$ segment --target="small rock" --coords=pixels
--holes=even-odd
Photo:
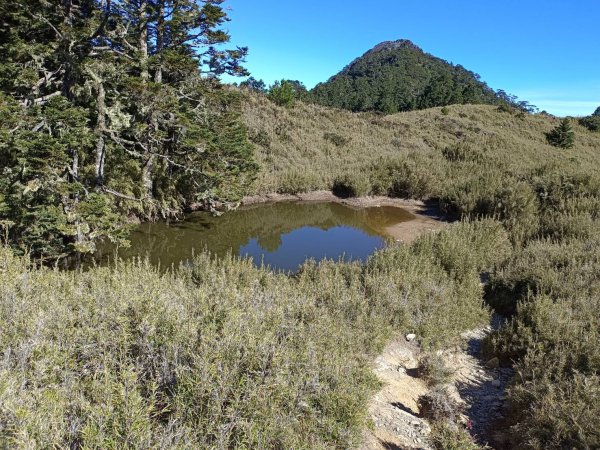
[[[416,338],[416,334],[410,333],[412,334],[407,334],[405,337],[406,341],[411,342],[415,340]]]
[[[500,380],[496,379],[494,379],[495,380],[492,380],[491,384],[493,385],[491,386],[497,387],[495,388],[501,387],[502,384]]]
[[[486,362],[485,367],[489,369],[495,369],[499,367],[499,359],[496,357],[494,357]]]

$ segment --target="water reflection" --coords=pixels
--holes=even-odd
[[[166,267],[191,259],[194,254],[205,248],[218,255],[223,255],[229,251],[241,255],[250,255],[258,265],[261,261],[274,268],[284,270],[294,270],[307,258],[321,259],[325,258],[353,260],[364,260],[374,251],[384,246],[386,237],[385,229],[398,223],[415,219],[411,213],[396,207],[379,207],[356,209],[337,203],[276,203],[245,208],[216,217],[206,213],[195,213],[182,222],[168,224],[164,222],[142,224],[132,233],[130,249],[119,249],[118,255],[123,258],[148,256],[151,262]],[[98,256],[102,260],[113,254],[115,249],[107,246],[102,248]]]

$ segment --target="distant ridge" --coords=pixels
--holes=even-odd
[[[348,109],[354,111],[376,111],[391,113],[454,104],[496,104],[503,101],[478,75],[459,65],[455,65],[427,53],[408,39],[382,42],[353,61],[340,72],[326,82],[318,84],[311,92],[312,100],[322,105]]]

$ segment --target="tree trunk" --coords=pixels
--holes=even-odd
[[[150,78],[148,63],[148,2],[145,0],[141,0],[139,7],[139,35],[140,67],[140,76],[144,85],[148,82]],[[153,182],[154,160],[152,139],[145,139],[144,143],[147,150],[145,153],[142,169],[142,182],[145,192],[145,197],[149,199],[153,199]],[[152,111],[146,111],[145,114],[149,115],[148,119],[148,123],[153,132],[154,128],[152,121]]]
[[[157,23],[156,50],[157,57],[159,61],[157,69],[156,69],[154,81],[159,84],[162,83],[162,52],[164,44],[164,35],[165,29],[164,20],[165,8],[165,4],[164,0],[158,0]]]
[[[96,105],[97,113],[97,121],[95,133],[97,137],[96,148],[95,171],[95,177],[96,187],[99,188],[103,186],[104,182],[104,172],[106,145],[105,146],[104,132],[106,128],[106,116],[105,93],[104,85],[102,81],[99,81],[97,85],[97,101]]]

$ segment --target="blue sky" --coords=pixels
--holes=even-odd
[[[305,0],[301,1],[251,0],[229,0],[224,3],[232,20],[227,26],[234,45],[248,46],[250,50],[246,66],[255,78],[262,78],[268,83],[284,78],[300,80],[310,87],[329,78],[354,59],[383,40],[410,39],[425,51],[476,72],[493,88],[506,90],[556,115],[586,115],[592,113],[600,103],[600,0],[362,0]]]

